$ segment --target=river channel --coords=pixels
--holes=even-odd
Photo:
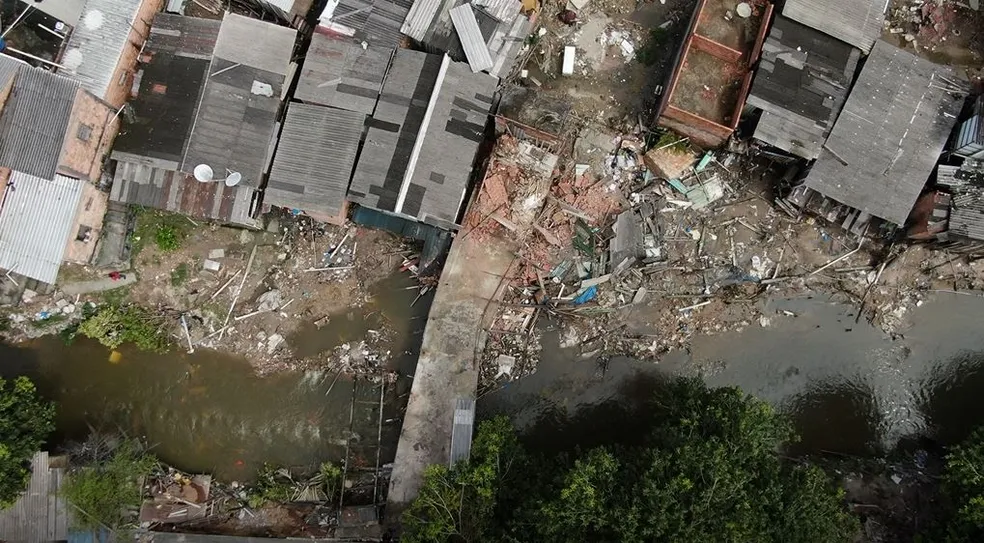
[[[769,301],[769,311],[786,309],[797,314],[765,329],[754,324],[743,332],[699,338],[688,351],[669,353],[657,363],[614,358],[603,372],[597,363],[558,347],[555,334],[547,334],[539,372],[481,397],[479,416],[506,412],[522,427],[553,428],[581,412],[594,412],[593,418],[578,422],[574,440],[583,445],[610,435],[625,436],[641,430],[638,421],[613,408],[653,397],[665,376],[702,375],[710,385],[734,385],[771,402],[792,417],[803,439],[798,445],[800,452],[833,452],[864,455],[883,453],[908,436],[925,436],[947,443],[961,438],[984,420],[984,337],[981,331],[984,297],[944,294],[914,311],[911,327],[896,341],[861,321],[856,324],[853,308],[819,298]],[[0,345],[3,375],[27,374],[35,379],[42,393],[58,402],[58,429],[53,445],[84,437],[91,427],[117,429],[147,437],[163,460],[185,470],[210,472],[225,480],[249,479],[264,461],[309,470],[325,459],[340,460],[348,433],[353,381],[342,378],[332,387],[334,372],[315,370],[257,377],[245,361],[211,352],[150,355],[123,348],[123,360],[112,364],[104,347],[87,340],[66,346],[55,337],[15,347]],[[415,296],[408,279],[397,277],[382,283],[372,304],[348,314],[335,316],[330,326],[297,338],[306,355],[355,339],[385,318],[396,332],[390,366],[402,375],[386,398],[383,462],[393,461],[402,408],[405,404],[430,296],[409,307]],[[356,439],[375,431],[374,425],[355,425]],[[547,430],[543,442],[555,439]]]
[[[108,350],[94,341],[79,338],[69,347],[58,337],[48,337],[18,346],[0,345],[1,375],[27,375],[33,378],[42,394],[57,402],[57,429],[51,445],[56,449],[70,441],[84,439],[93,428],[109,431],[120,429],[130,435],[144,436],[163,461],[190,472],[209,472],[227,481],[250,479],[264,462],[294,467],[300,471],[314,470],[321,461],[343,459],[347,437],[375,441],[378,428],[375,421],[359,421],[349,427],[354,381],[322,369],[257,376],[246,361],[202,349],[189,355],[177,346],[167,355],[154,355],[123,347],[121,361],[111,363]],[[411,306],[416,294],[413,280],[404,274],[386,279],[373,289],[372,303],[332,317],[330,323],[319,330],[311,327],[290,338],[301,356],[312,356],[364,337],[367,330],[388,326],[391,332],[389,367],[402,375],[385,397],[382,463],[392,462],[399,430],[399,418],[409,392],[413,368],[432,294],[423,297]]]
[[[754,324],[742,332],[703,337],[695,340],[689,351],[672,352],[656,363],[614,358],[603,371],[595,360],[581,360],[575,353],[559,348],[555,334],[547,336],[538,373],[485,395],[479,403],[480,416],[505,412],[522,426],[537,424],[538,429],[558,427],[575,418],[575,439],[583,445],[593,433],[626,435],[642,430],[642,424],[613,407],[644,403],[657,394],[662,380],[668,376],[700,375],[712,386],[736,386],[770,402],[791,417],[802,439],[791,452],[810,453],[828,452],[859,455],[881,454],[912,438],[929,438],[945,445],[961,439],[984,421],[984,337],[981,322],[984,312],[984,297],[943,293],[913,311],[910,327],[896,340],[864,322],[855,323],[855,309],[820,298],[768,301],[764,314],[783,309],[797,314],[765,329]],[[577,414],[589,412],[598,414],[586,420]],[[545,442],[558,440],[547,431]]]

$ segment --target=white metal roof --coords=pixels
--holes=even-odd
[[[100,98],[105,98],[107,91],[113,83],[112,78],[128,40],[131,28],[141,4],[141,0],[87,0],[77,25],[70,36],[61,63],[81,82],[82,86]]]
[[[0,210],[0,269],[8,270],[52,285],[57,277],[67,243],[73,233],[76,213],[83,189],[82,181],[59,175],[51,181],[16,171],[12,171]]]
[[[463,48],[473,73],[484,71],[492,68],[494,64],[487,45],[479,27],[477,20],[470,4],[463,4],[450,10],[450,16]]]

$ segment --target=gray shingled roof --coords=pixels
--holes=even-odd
[[[758,69],[747,101],[748,105],[764,110],[754,135],[756,139],[810,160],[816,158],[847,96],[860,56],[859,50],[818,31],[781,16],[777,16],[763,47]]]
[[[310,103],[336,107],[368,114],[373,114],[392,52],[389,48],[369,46],[365,49],[359,44],[347,39],[333,38],[315,33],[305,57],[294,95],[295,99]]]
[[[408,49],[398,49],[386,78],[375,113],[370,121],[365,141],[349,190],[350,200],[373,208],[391,212],[396,210],[397,201],[415,141],[420,130],[442,61],[442,57]]]
[[[219,177],[225,177],[229,171],[242,173],[242,184],[258,187],[269,162],[276,129],[276,117],[296,34],[295,30],[229,13],[222,20],[200,102],[180,167],[181,171],[190,172],[199,164],[208,164]],[[255,43],[263,43],[264,47],[255,47]]]
[[[292,102],[287,113],[265,193],[264,203],[331,216],[338,216],[344,207],[345,196],[351,176],[365,123],[365,117],[363,113],[321,106]]]
[[[466,63],[450,63],[431,116],[430,122],[407,192],[401,212],[425,220],[437,218],[448,223],[456,222],[472,173],[472,167],[479,147],[484,138],[484,132],[497,83],[497,79],[484,73],[473,74]]]
[[[198,164],[208,164],[218,177],[225,177],[228,170],[242,174],[242,183],[257,187],[267,166],[276,127],[277,115],[284,76],[215,57],[210,65],[201,99],[180,168],[183,172],[192,172]],[[268,85],[270,96],[254,91],[257,84]]]
[[[885,16],[884,11],[886,4],[884,0],[786,0],[782,15],[823,32],[860,49],[868,53],[881,34]]]
[[[475,156],[484,135],[484,130],[497,80],[486,74],[473,74],[467,64],[451,62],[447,57],[399,49],[387,78],[375,115],[370,120],[365,144],[349,190],[349,197],[352,201],[381,210],[399,213],[448,227],[456,221],[468,184]],[[422,127],[424,118],[429,118],[428,126]]]
[[[956,78],[952,68],[935,64],[880,40],[874,47],[818,159],[806,178],[807,186],[839,202],[899,225],[903,224],[935,165],[953,127],[964,97],[945,91]]]
[[[213,53],[215,57],[261,70],[281,75],[286,75],[297,33],[294,29],[281,26],[231,13],[226,13],[222,21]]]
[[[66,132],[79,86],[78,82],[38,68],[35,68],[0,54],[0,73],[15,74],[12,91],[0,114],[0,165],[46,179],[53,178],[57,170]]]
[[[14,171],[10,176],[3,207],[0,211],[0,268],[50,284],[54,284],[64,255],[66,245],[73,234],[76,213],[82,194],[83,182],[59,175],[49,179]]]
[[[113,82],[113,74],[120,60],[123,51],[128,45],[129,35],[142,0],[86,0],[79,23],[73,30],[68,40],[61,62],[73,76],[80,80],[84,88],[103,99]]]

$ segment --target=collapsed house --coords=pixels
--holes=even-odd
[[[0,55],[0,269],[47,284],[54,284],[63,261],[87,263],[93,254],[101,232],[103,215],[107,205],[107,196],[99,187],[102,160],[112,143],[116,125],[115,110],[75,81],[32,66],[7,56]]]
[[[940,241],[950,242],[952,249],[979,251],[984,248],[984,162],[972,159],[966,161],[961,166],[943,165],[938,166],[936,185],[948,192],[941,198],[948,207],[936,215],[944,220],[937,221],[945,223],[945,228],[937,229],[939,233],[934,238]]]
[[[684,135],[699,145],[717,147],[727,141],[737,126],[749,91],[753,74],[751,67],[758,59],[774,6],[764,1],[742,3],[743,8],[736,11],[733,4],[722,0],[701,0],[692,17],[688,34],[677,57],[659,107],[658,124]]]
[[[229,13],[221,22],[161,13],[156,16],[142,59],[139,90],[130,103],[134,119],[118,137],[112,156],[116,163],[111,200],[183,213],[192,216],[256,228],[255,216],[260,190],[269,166],[278,126],[278,116],[296,34],[295,30]],[[265,47],[252,47],[255,42],[263,43]]]
[[[961,107],[965,90],[957,83],[953,68],[936,64],[880,41],[875,44],[847,101],[817,159],[802,184],[794,188],[786,201],[800,208],[805,208],[858,234],[864,234],[873,218],[898,226],[903,225],[930,176],[947,141]]]
[[[809,161],[817,158],[848,95],[861,55],[860,50],[823,33],[779,15],[775,20],[764,43],[758,69],[747,101],[748,105],[762,111],[753,135],[756,140]]]
[[[485,71],[495,76],[504,78],[510,74],[520,51],[535,22],[525,14],[533,12],[536,6],[535,2],[516,0],[478,0],[471,2],[460,0],[444,0],[435,2],[414,2],[399,31],[419,44],[427,51],[447,54],[456,61],[467,61],[473,72]]]

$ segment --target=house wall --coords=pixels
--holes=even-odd
[[[121,55],[109,87],[103,99],[115,108],[120,108],[127,101],[133,81],[138,55],[148,35],[155,14],[163,9],[166,0],[144,0],[133,22],[127,43]]]
[[[87,264],[93,256],[102,227],[108,204],[108,193],[100,190],[92,183],[80,181],[83,185],[83,191],[76,214],[75,224],[73,228],[71,237],[65,249],[64,260],[71,263]],[[83,227],[89,228],[89,236],[84,240],[78,240]]]
[[[87,91],[79,89],[74,103],[63,146],[59,163],[58,172],[64,175],[95,183],[100,179],[103,161],[108,153],[119,127],[119,119],[115,114],[116,110]]]

